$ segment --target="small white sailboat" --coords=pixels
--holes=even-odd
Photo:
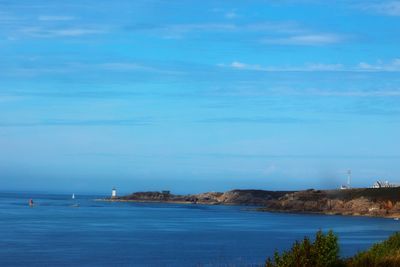
[[[75,199],[75,194],[72,194],[72,199]]]

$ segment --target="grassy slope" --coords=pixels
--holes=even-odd
[[[325,191],[328,197],[332,199],[339,199],[348,200],[363,197],[375,201],[381,201],[390,200],[395,202],[400,201],[400,187],[395,187],[393,188],[381,188],[377,189],[373,188],[361,188],[346,190],[329,190]]]

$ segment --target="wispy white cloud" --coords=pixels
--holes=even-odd
[[[230,12],[226,12],[224,16],[225,18],[230,19],[234,19],[239,17],[239,15],[234,11],[228,11]]]
[[[138,63],[130,62],[111,62],[109,63],[102,63],[98,65],[98,66],[107,70],[120,71],[126,71],[145,70],[154,70],[154,68],[143,65]]]
[[[122,62],[114,61],[116,62],[94,62],[90,63],[86,62],[68,62],[63,61],[63,63],[47,65],[41,61],[37,61],[36,64],[28,64],[20,66],[7,67],[0,76],[13,76],[30,77],[46,75],[59,75],[77,73],[101,72],[128,73],[147,73],[152,74],[175,75],[180,75],[185,73],[185,72],[171,66],[160,65],[155,63],[153,64],[148,64],[140,62],[134,62],[130,61]]]
[[[316,33],[313,29],[309,29],[293,21],[259,21],[251,23],[243,23],[234,19],[240,17],[236,9],[217,10],[222,18],[228,19],[223,21],[220,19],[217,22],[208,20],[198,23],[184,23],[180,24],[162,23],[134,23],[131,25],[122,25],[120,20],[104,21],[80,16],[75,13],[71,13],[61,14],[41,13],[31,16],[19,16],[15,17],[15,14],[11,14],[6,17],[0,15],[0,21],[4,21],[3,33],[11,40],[30,37],[37,38],[77,37],[122,32],[129,33],[129,31],[149,34],[160,38],[169,39],[181,39],[187,37],[203,37],[204,34],[213,34],[207,38],[227,38],[231,40],[237,36],[252,42],[262,42],[268,44],[280,44],[323,45],[341,42],[344,38],[338,34],[324,33]]]
[[[306,34],[289,36],[281,38],[282,37],[274,38],[275,37],[265,39],[261,42],[268,44],[291,45],[326,45],[338,43],[342,42],[345,38],[342,36],[335,34],[322,33],[320,34]]]
[[[365,4],[361,5],[360,8],[367,11],[371,11],[377,13],[390,16],[400,16],[400,1],[391,1],[387,2],[383,1],[379,3],[367,4]]]
[[[225,23],[205,23],[203,24],[183,24],[167,25],[160,27],[156,27],[152,29],[153,31],[160,32],[161,37],[168,39],[181,39],[186,35],[190,33],[207,32],[233,32],[237,30],[237,26],[235,24]]]
[[[18,32],[25,36],[38,37],[43,37],[47,38],[54,37],[76,37],[88,35],[99,34],[104,33],[107,31],[103,29],[81,28],[54,28],[54,29],[42,27],[27,27],[20,29]]]
[[[38,17],[39,22],[40,21],[70,21],[76,19],[72,16],[62,16],[46,15],[42,15]]]
[[[217,118],[213,118],[203,119],[196,122],[201,123],[247,123],[276,124],[287,124],[308,123],[313,123],[316,121],[299,118],[289,117],[221,117]]]
[[[240,70],[273,72],[284,71],[340,71],[363,72],[400,72],[400,59],[394,59],[389,62],[378,61],[377,63],[371,63],[361,62],[356,65],[351,66],[347,66],[338,63],[334,64],[316,63],[308,63],[304,65],[300,66],[268,66],[257,64],[249,64],[238,61],[234,61],[228,64],[221,63],[216,66],[235,69]]]
[[[216,13],[222,15],[223,15],[224,18],[229,19],[234,19],[239,17],[239,16],[236,11],[236,9],[228,9],[218,8],[214,8],[210,10],[212,11],[210,12]]]
[[[261,68],[260,67],[259,65],[251,65],[236,61],[233,62],[229,65],[234,68],[243,69],[253,69],[257,70]]]
[[[41,38],[64,37],[78,37],[97,34],[108,33],[111,27],[108,25],[100,23],[94,23],[88,20],[76,22],[76,16],[64,15],[18,15],[14,13],[0,13],[1,32],[7,39],[12,41],[24,38]]]
[[[181,24],[165,25],[148,29],[149,30],[156,33],[163,38],[171,38],[180,39],[187,36],[195,34],[204,33],[240,34],[246,34],[246,38],[250,38],[255,41],[267,44],[280,44],[293,45],[297,44],[304,45],[324,45],[343,42],[346,38],[338,34],[328,33],[315,33],[311,30],[305,28],[295,22],[287,21],[277,22],[265,21],[261,22],[244,24],[230,22],[222,23],[209,23],[187,24]]]
[[[49,126],[80,126],[78,127],[87,126],[142,126],[151,124],[152,120],[149,118],[138,118],[136,119],[97,119],[83,120],[79,120],[71,119],[73,120],[56,119],[52,119],[36,121],[28,122],[0,122],[0,127],[26,127]]]
[[[306,64],[302,66],[265,66],[257,64],[249,64],[237,61],[233,61],[232,63],[228,64],[217,64],[217,66],[222,67],[227,67],[240,70],[261,71],[272,72],[276,72],[299,71],[343,71],[343,64],[332,64],[312,63]]]
[[[389,62],[378,61],[377,63],[372,63],[360,62],[358,66],[359,69],[365,71],[371,71],[375,72],[378,71],[382,71],[395,72],[400,71],[400,57]]]
[[[396,97],[400,96],[400,90],[373,90],[369,91],[361,90],[348,90],[344,91],[334,90],[329,90],[317,89],[313,88],[315,89],[310,89],[304,90],[300,92],[296,91],[295,93],[293,90],[292,94],[303,95],[323,96],[332,97],[387,97],[396,96]]]
[[[291,45],[327,45],[340,43],[346,40],[347,36],[342,35],[335,33],[314,32],[312,29],[308,29],[294,22],[288,21],[277,22],[266,21],[262,22],[243,24],[230,22],[222,23],[210,23],[184,24],[166,25],[158,27],[154,27],[149,30],[156,32],[161,36],[165,38],[174,38],[179,39],[191,34],[196,34],[205,32],[210,33],[237,34],[246,34],[247,38],[251,38],[255,41],[266,44]],[[232,13],[225,14],[232,19],[238,15],[234,12]]]
[[[146,65],[134,62],[111,62],[107,63],[101,63],[97,65],[99,67],[106,70],[114,71],[129,72],[140,71],[163,74],[170,74],[177,75],[185,73],[183,72],[166,68],[161,68],[159,67]]]
[[[210,153],[201,153],[189,154],[192,156],[208,157],[237,158],[254,158],[277,159],[282,159],[286,158],[295,159],[312,159],[319,158],[330,159],[337,158],[344,159],[342,158],[350,159],[355,158],[378,159],[393,159],[400,158],[400,155],[376,155],[354,154],[346,154],[348,155],[342,154],[274,154],[252,153],[245,153],[241,152],[233,153],[227,153],[214,152]]]
[[[310,63],[312,64],[308,64],[304,67],[310,71],[342,71],[343,69],[343,65],[341,64],[332,64],[314,63]]]
[[[265,85],[261,86],[259,82],[253,85],[245,85],[241,84],[227,88],[222,88],[213,92],[213,95],[235,97],[242,97],[259,99],[264,97],[279,96],[295,97],[300,96],[327,97],[350,98],[387,98],[400,97],[400,87],[397,86],[382,88],[378,86],[374,88],[366,88],[362,86],[358,86],[351,88],[338,88],[334,85],[331,87],[322,87],[310,85],[306,87],[302,86],[298,86],[294,84],[289,86],[274,86],[266,87]],[[287,122],[295,122],[293,119],[293,121],[287,120]],[[307,122],[312,123],[312,120]],[[399,114],[400,111],[395,114]]]

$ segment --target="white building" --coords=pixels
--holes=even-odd
[[[380,180],[376,181],[373,185],[372,188],[386,188],[395,187],[399,187],[400,185],[398,184],[389,183],[388,181],[378,181]]]
[[[111,195],[112,198],[116,198],[117,196],[117,192],[115,187],[113,187]]]

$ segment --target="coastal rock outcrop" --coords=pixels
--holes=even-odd
[[[160,192],[138,192],[125,196],[109,199],[111,201],[126,201],[149,202],[167,202],[186,203],[209,204],[254,205],[266,205],[270,200],[278,198],[294,191],[276,191],[254,190],[232,190],[224,193],[218,192],[211,192],[188,195],[178,195]]]
[[[388,217],[400,217],[400,188],[360,188],[358,189],[334,190],[311,190],[299,191],[284,195],[284,196],[270,201],[260,210],[269,211],[300,212],[333,214],[352,215],[362,215]]]
[[[259,206],[259,211],[292,212],[321,213],[326,214],[358,215],[388,217],[400,217],[400,187],[394,188],[364,188],[340,190],[314,190],[312,189],[300,191],[276,191],[254,190],[232,190],[224,193],[218,192],[210,192],[198,194],[186,195],[177,195],[169,193],[169,191],[157,192],[137,192],[126,196],[108,199],[110,201],[158,202],[204,204],[215,205],[219,204],[232,205],[250,205]]]

